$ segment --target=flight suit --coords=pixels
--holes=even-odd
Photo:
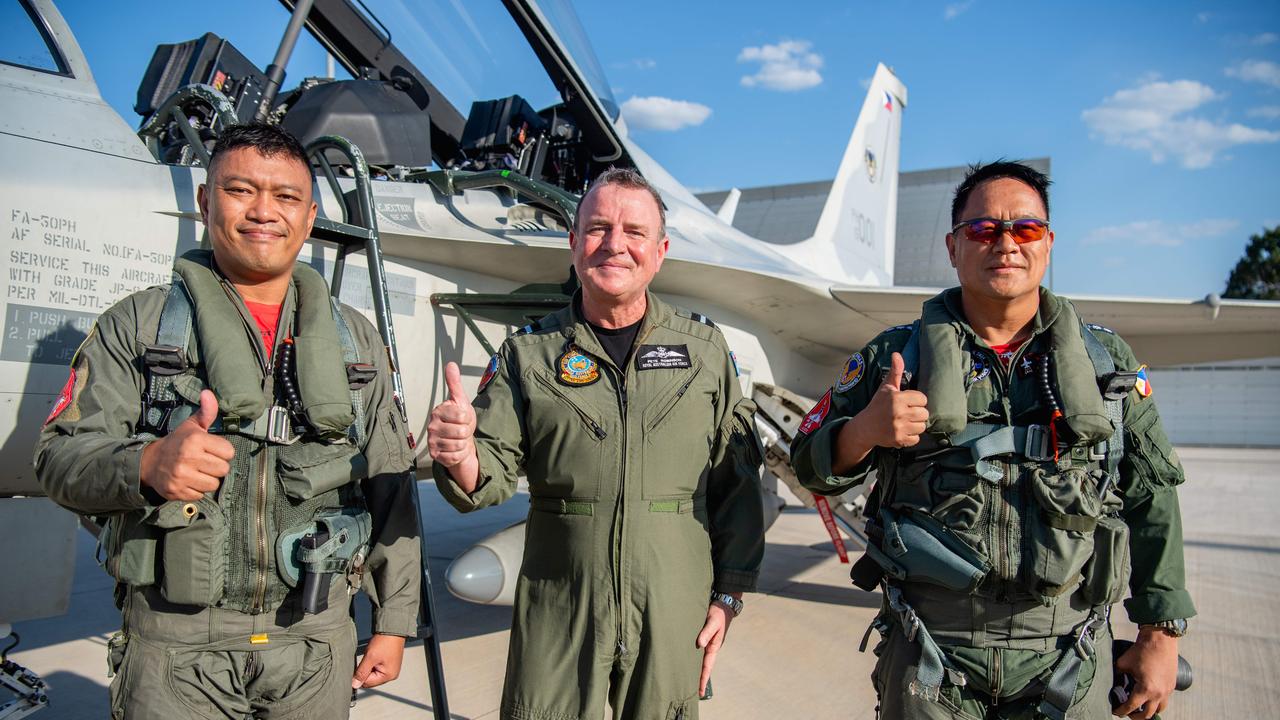
[[[254,414],[281,400],[278,384],[258,329],[232,285],[213,268],[208,251],[192,251],[174,266],[190,294],[195,326],[185,353],[186,369],[162,385],[175,391],[167,405],[152,383],[147,347],[155,346],[170,286],[150,288],[125,298],[103,313],[73,360],[71,381],[42,432],[35,456],[37,475],[51,498],[75,512],[108,520],[101,538],[105,569],[117,580],[116,599],[122,610],[124,628],[110,643],[112,717],[172,719],[178,717],[347,718],[356,639],[349,613],[349,585],[362,586],[373,602],[373,632],[411,637],[416,635],[420,579],[420,554],[409,470],[414,459],[391,394],[392,383],[381,339],[370,323],[350,308],[341,307],[359,361],[375,366],[377,374],[360,389],[318,393],[303,376],[349,375],[323,279],[308,266],[298,265],[281,312],[277,345],[290,336],[297,345],[302,401],[317,419],[323,412],[336,419],[335,434],[324,438],[311,431],[272,440],[250,434]],[[230,440],[236,455],[218,490],[193,503],[167,501],[138,481],[141,449],[198,408],[199,390],[207,386],[220,398],[219,418],[212,429]],[[362,522],[364,559],[338,563],[330,581],[327,610],[303,615],[296,538],[320,520],[347,523],[352,538]],[[318,410],[311,401],[323,396],[334,400]]]
[[[1104,446],[1118,438],[1102,407],[1084,332],[1090,332],[1120,372],[1140,369],[1130,347],[1109,329],[1081,324],[1070,304],[1042,289],[1032,336],[1015,352],[1007,369],[965,321],[957,287],[926,302],[920,330],[905,325],[882,332],[847,363],[836,384],[811,413],[792,449],[793,463],[802,484],[819,494],[837,494],[877,470],[877,489],[868,510],[879,537],[867,553],[902,558],[902,544],[921,539],[918,528],[943,526],[930,536],[954,544],[981,583],[961,590],[911,576],[885,578],[886,606],[874,625],[882,633],[873,679],[885,718],[1036,718],[1059,663],[1073,654],[1085,629],[1094,649],[1067,678],[1065,718],[1110,718],[1107,696],[1111,675],[1109,606],[1131,591],[1124,605],[1135,624],[1190,617],[1196,613],[1185,584],[1177,487],[1185,477],[1162,427],[1145,378],[1122,399],[1123,455],[1118,458],[1118,477],[1107,476]],[[910,387],[945,373],[960,379],[959,417],[942,433],[945,399],[928,391],[930,420],[919,446],[901,450],[877,448],[845,476],[832,474],[832,449],[841,426],[868,405],[888,372],[892,352],[906,353],[912,333],[926,336],[943,337],[930,352],[923,343]],[[961,445],[960,428],[998,431],[1017,440],[1015,452],[984,453]],[[903,623],[920,625],[908,635]]]
[[[747,592],[754,589],[763,552],[763,519],[759,480],[761,455],[752,420],[754,404],[742,398],[735,365],[719,329],[648,295],[648,306],[627,368],[615,367],[573,304],[506,339],[475,397],[480,485],[467,496],[437,463],[434,474],[443,496],[463,513],[507,500],[515,491],[518,474],[527,474],[531,497],[524,557],[517,586],[513,625],[501,714],[513,720],[564,720],[603,717],[606,695],[616,718],[695,718],[702,653],[694,644],[706,617],[710,591]]]

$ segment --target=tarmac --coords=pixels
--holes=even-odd
[[[1194,666],[1195,682],[1189,691],[1176,694],[1164,720],[1211,718],[1280,718],[1280,695],[1271,687],[1280,668],[1280,469],[1280,449],[1179,448],[1189,481],[1180,489],[1189,588],[1200,610],[1179,650]],[[875,718],[875,698],[868,680],[875,658],[856,649],[879,605],[880,595],[853,589],[815,511],[789,507],[769,532],[759,593],[747,596],[745,613],[734,622],[713,677],[714,697],[699,707],[703,720],[758,718]],[[497,719],[510,622],[510,608],[469,604],[450,596],[442,583],[448,562],[474,543],[525,516],[528,496],[521,494],[504,505],[467,516],[457,514],[443,502],[429,480],[420,484],[451,717],[479,720]],[[50,685],[51,707],[33,716],[42,720],[100,719],[106,715],[106,641],[120,621],[111,601],[111,581],[93,560],[94,540],[83,531],[78,543],[77,572],[68,615],[15,625],[23,641],[10,658],[40,674]],[[430,718],[432,705],[420,643],[408,646],[400,679],[379,688],[362,691],[352,715],[356,720]],[[1132,637],[1135,629],[1125,621],[1114,620],[1117,637]]]

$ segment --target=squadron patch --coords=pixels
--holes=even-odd
[[[836,383],[835,388],[836,392],[844,392],[855,386],[861,379],[865,373],[865,363],[861,353],[855,352],[846,363]]]
[[[1022,378],[1030,377],[1037,369],[1044,353],[1032,353],[1030,352],[1023,355],[1017,366],[1018,376]]]
[[[990,375],[991,368],[984,358],[977,353],[972,353],[972,366],[966,378],[965,384],[967,388],[986,378]]]
[[[559,359],[559,373],[558,378],[562,384],[573,386],[586,386],[598,381],[600,376],[599,367],[596,361],[582,351],[575,345],[570,345],[569,349]]]
[[[71,368],[69,377],[67,381],[55,402],[44,424],[47,425],[54,420],[71,404],[76,382],[76,372],[74,368]]]
[[[1137,376],[1134,387],[1134,391],[1137,392],[1140,397],[1145,398],[1149,397],[1152,393],[1153,389],[1148,376],[1147,369],[1147,365],[1142,364],[1137,372]]]
[[[476,393],[479,394],[485,390],[497,373],[499,362],[499,357],[496,353],[491,358],[480,380]]]
[[[820,426],[830,410],[832,390],[828,390],[816,405],[805,416],[798,430],[799,434],[803,435],[807,435]]]
[[[687,345],[639,345],[635,352],[637,370],[691,368],[691,361]]]

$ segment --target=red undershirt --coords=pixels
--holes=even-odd
[[[1013,356],[1017,351],[1025,342],[1025,339],[1015,341],[1001,345],[990,345],[992,349],[1005,367],[1009,367]]]
[[[279,318],[283,304],[275,305],[258,303],[245,301],[245,305],[258,325],[264,346],[269,355],[274,346]]]

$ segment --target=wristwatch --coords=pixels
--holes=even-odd
[[[710,602],[719,603],[732,611],[735,617],[741,614],[744,607],[744,603],[727,593],[713,591],[710,596]]]
[[[1158,622],[1141,624],[1139,628],[1148,627],[1152,627],[1162,630],[1169,635],[1173,637],[1178,638],[1185,636],[1188,630],[1188,619],[1172,619]]]

